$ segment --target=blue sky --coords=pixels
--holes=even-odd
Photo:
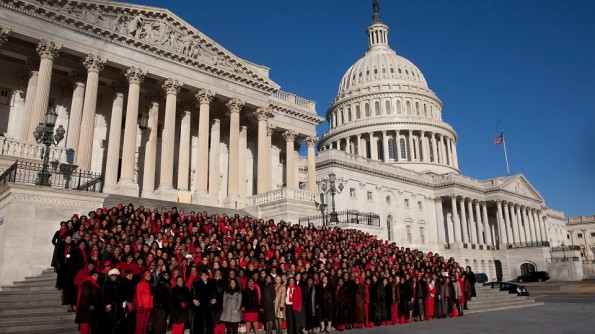
[[[595,1],[585,0],[562,1],[532,0],[514,1],[380,0],[382,21],[390,27],[389,42],[394,50],[417,65],[444,104],[443,119],[454,127],[459,136],[457,145],[460,170],[465,175],[481,179],[500,176],[506,173],[502,147],[494,147],[498,121],[505,130],[511,173],[523,173],[553,208],[564,211],[567,216],[595,214],[595,21]],[[318,113],[323,116],[337,92],[339,82],[346,70],[367,50],[365,30],[371,21],[371,0],[313,0],[291,1],[258,0],[182,1],[133,0],[129,2],[167,8],[238,56],[271,68],[270,76],[284,90],[317,102]],[[326,122],[319,126],[319,135],[327,128]]]

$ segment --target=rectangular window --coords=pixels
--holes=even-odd
[[[377,146],[378,158],[380,161],[384,161],[384,151],[383,142],[382,140],[378,140],[377,142]]]
[[[0,104],[8,105],[9,103],[9,96],[10,90],[5,88],[0,88]]]
[[[355,199],[356,197],[356,189],[354,188],[350,188],[350,198]]]
[[[367,194],[367,199],[368,201],[372,201],[373,199],[373,195],[371,191],[368,191]]]
[[[400,153],[401,159],[407,159],[406,154],[406,147],[404,138],[401,138],[400,141]]]
[[[578,233],[577,236],[579,238],[583,238],[583,234],[582,233]]]
[[[591,232],[590,236],[593,237],[595,237],[595,232]]]
[[[412,230],[410,225],[407,225],[406,229],[407,233],[407,243],[412,243],[412,234],[411,232]]]
[[[420,201],[418,201],[418,210],[422,210],[422,202]]]
[[[388,143],[388,147],[389,159],[395,159],[395,139],[393,138],[389,138]]]
[[[405,208],[409,208],[410,207],[409,204],[409,199],[405,199],[404,202]]]
[[[369,140],[365,142],[366,148],[366,157],[369,159],[371,159],[371,143]]]
[[[425,244],[425,232],[424,227],[420,227],[419,229],[420,235],[420,242],[421,244]]]

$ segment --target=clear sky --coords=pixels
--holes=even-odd
[[[444,103],[443,120],[451,124],[458,133],[458,155],[461,172],[465,175],[481,179],[503,176],[506,172],[502,148],[493,145],[499,123],[505,130],[511,173],[523,173],[545,199],[548,206],[565,212],[567,216],[595,215],[595,0],[479,0],[475,1],[425,0],[380,0],[381,20],[390,27],[389,42],[394,50],[417,65],[424,75],[430,87]],[[316,0],[286,1],[205,0],[183,1],[133,0],[128,2],[167,8],[239,57],[271,68],[270,76],[284,90],[317,102],[318,113],[323,116],[337,92],[339,82],[346,70],[367,50],[365,30],[371,21],[372,0]],[[325,122],[319,126],[319,136],[329,127]]]

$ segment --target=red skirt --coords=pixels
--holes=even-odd
[[[244,312],[244,313],[243,317],[245,322],[254,322],[258,321],[259,315],[259,313],[257,312]]]

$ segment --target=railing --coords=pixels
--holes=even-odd
[[[380,216],[376,214],[372,213],[363,213],[353,210],[346,210],[342,211],[337,212],[338,223],[330,223],[330,213],[326,213],[323,215],[308,216],[299,218],[299,224],[307,224],[312,223],[316,226],[324,226],[333,224],[353,224],[371,226],[380,226]]]
[[[551,250],[553,252],[572,251],[580,251],[581,249],[582,248],[578,245],[567,245],[569,246],[564,246],[552,247]]]
[[[297,189],[282,188],[274,190],[268,192],[248,197],[247,200],[247,206],[255,206],[277,201],[284,200],[294,200],[314,203],[316,200],[316,193],[305,190]]]
[[[309,112],[315,112],[315,102],[297,96],[293,94],[280,91],[272,93],[272,97],[283,102],[282,104],[290,105],[299,109],[304,110],[304,109]]]
[[[4,137],[0,137],[1,149],[0,155],[8,156],[25,159],[36,160],[42,160],[45,149],[45,145],[33,143],[22,140],[13,139]],[[50,150],[49,161],[55,161],[66,162],[66,148],[53,146]]]
[[[95,192],[102,192],[103,182],[103,178],[102,174],[78,170],[67,164],[50,164],[47,171],[50,173],[49,180],[51,187],[86,191]],[[35,184],[39,184],[39,175],[43,168],[42,164],[23,162],[17,161],[7,169],[0,175],[0,185],[10,182],[14,183]]]
[[[509,243],[506,245],[508,250],[509,249],[527,248],[540,247],[550,247],[550,245],[549,241],[539,241],[537,242],[517,243],[513,244]]]

